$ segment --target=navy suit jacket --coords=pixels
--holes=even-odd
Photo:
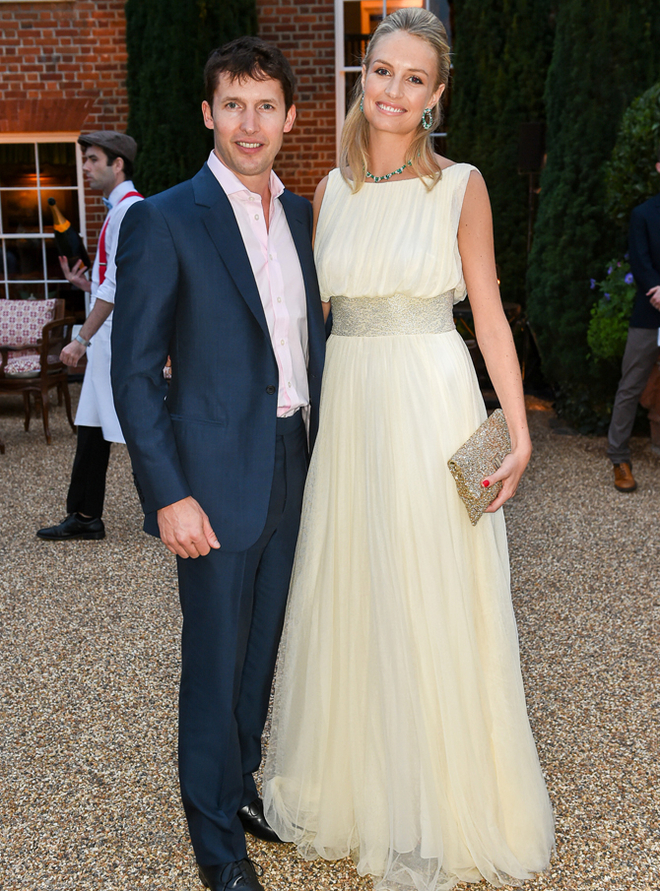
[[[630,327],[647,328],[660,328],[660,312],[651,305],[646,291],[660,284],[660,193],[635,208],[631,216],[629,232],[629,252],[631,268],[637,287],[637,291],[630,321]]]
[[[122,223],[117,254],[117,283],[112,336],[112,385],[116,408],[131,457],[136,484],[145,514],[145,531],[158,536],[156,510],[191,495],[203,506],[224,550],[245,550],[257,540],[265,525],[274,470],[278,387],[278,369],[258,289],[230,202],[206,163],[193,179],[130,207]],[[325,331],[311,245],[312,211],[310,202],[285,190],[280,198],[299,257],[306,290],[309,339],[310,445],[316,435],[322,370],[325,348]],[[168,354],[172,361],[172,380],[169,389],[161,373]]]

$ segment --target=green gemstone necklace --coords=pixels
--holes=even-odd
[[[392,172],[382,176],[376,176],[371,173],[367,170],[365,170],[365,175],[376,183],[388,180],[397,175],[402,173],[408,167],[412,165],[412,160],[409,160],[403,165],[397,169]]]

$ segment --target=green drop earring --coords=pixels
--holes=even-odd
[[[359,105],[361,113],[364,114],[363,100],[364,98],[364,91],[361,96]]]
[[[432,127],[433,121],[433,108],[425,108],[422,117],[421,122],[424,129],[428,131]]]

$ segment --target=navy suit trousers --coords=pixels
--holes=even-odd
[[[278,420],[274,472],[266,525],[258,541],[246,551],[213,550],[206,556],[178,561],[179,585],[183,617],[179,741],[179,769],[182,797],[197,862],[204,866],[217,865],[246,857],[245,836],[236,811],[257,797],[253,775],[261,762],[261,735],[265,723],[299,525],[308,454],[305,429],[299,412],[292,418]]]

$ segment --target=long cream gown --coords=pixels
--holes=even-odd
[[[278,671],[273,722],[264,780],[266,816],[282,838],[295,842],[304,858],[353,856],[360,874],[373,874],[378,889],[446,890],[460,881],[516,884],[547,866],[553,846],[553,816],[527,716],[510,591],[507,546],[503,513],[486,514],[473,529],[445,462],[487,416],[469,354],[452,321],[452,304],[466,296],[456,232],[471,166],[460,164],[448,168],[430,193],[420,179],[366,185],[354,195],[336,169],[330,175],[318,223],[315,251],[322,297],[332,300],[334,324],[327,351],[319,430],[309,472]]]

